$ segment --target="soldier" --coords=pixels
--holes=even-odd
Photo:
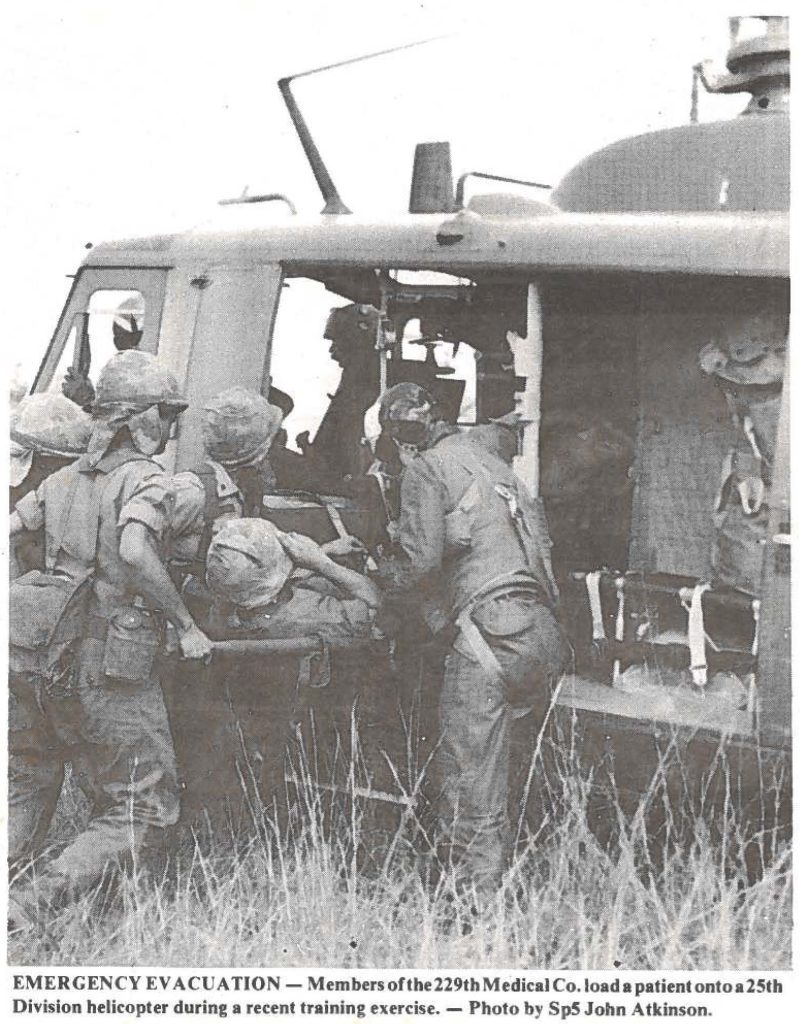
[[[41,393],[24,397],[12,412],[10,427],[10,506],[12,510],[18,501],[31,490],[35,490],[48,476],[73,461],[86,450],[91,430],[90,416],[63,395],[52,393]],[[19,539],[12,554],[17,564],[11,567],[12,578],[21,572],[43,567],[43,536],[40,530]]]
[[[11,507],[28,491],[36,488],[47,476],[74,460],[86,450],[91,430],[91,417],[62,395],[51,393],[39,393],[24,397],[12,412],[10,423],[11,451],[10,475]]]
[[[283,533],[267,520],[243,519],[224,524],[212,540],[207,559],[207,584],[216,600],[209,631],[215,638],[277,639],[315,636],[326,640],[370,637],[379,600],[378,588],[362,575],[331,560],[313,540],[300,534]],[[232,796],[254,781],[260,797],[267,797],[282,779],[283,754],[298,714],[297,701],[302,701],[310,684],[324,690],[326,679],[314,681],[320,670],[309,658],[270,656],[269,661],[220,663],[218,712],[197,740],[204,750],[217,751],[202,769],[203,753],[197,758],[198,769],[206,775],[205,795],[213,813],[223,805],[228,813]],[[344,713],[349,725],[349,707]],[[348,676],[359,670],[354,665]]]
[[[325,339],[330,341],[330,356],[342,369],[342,378],[318,429],[313,446],[314,453],[330,464],[330,469],[342,477],[358,473],[362,425],[364,413],[374,399],[379,387],[379,362],[375,348],[379,318],[378,310],[369,305],[350,305],[331,310],[324,334]]]
[[[735,431],[735,441],[722,467],[721,486],[715,510],[716,537],[712,555],[713,581],[759,597],[768,524],[777,426],[781,407],[789,317],[782,311],[764,310],[739,320],[715,341],[705,346],[700,354],[700,367],[723,392]]]
[[[272,489],[274,481],[269,459],[269,452],[282,420],[282,411],[258,393],[237,386],[212,397],[204,407],[201,426],[205,458],[194,470],[177,473],[173,479],[175,501],[170,531],[170,558],[177,566],[201,570],[195,574],[202,580],[205,570],[205,557],[215,529],[221,521],[246,515],[260,516],[264,493]]]
[[[555,617],[557,596],[549,561],[549,539],[541,510],[507,464],[487,447],[435,421],[431,395],[416,385],[400,384],[385,393],[382,409],[385,428],[394,439],[405,467],[401,483],[399,543],[405,557],[388,585],[403,590],[413,589],[435,614],[428,614],[429,622],[449,639],[440,706],[441,744],[437,755],[442,787],[441,821],[452,850],[478,894],[491,895],[503,873],[509,838],[508,808],[512,720],[548,706],[551,685],[565,664],[567,649]]]
[[[204,407],[201,427],[205,458],[195,469],[178,473],[173,477],[174,505],[170,523],[169,556],[172,565],[182,576],[191,573],[194,577],[187,589],[188,595],[202,599],[206,554],[215,531],[228,519],[246,517],[261,517],[264,495],[273,490],[275,482],[271,464],[270,452],[281,425],[284,412],[257,392],[236,386],[211,398]],[[353,553],[355,540],[330,542],[324,549],[337,557]]]
[[[164,450],[176,417],[187,407],[173,375],[146,353],[131,351],[116,355],[99,374],[88,452],[75,463],[58,471],[19,501],[10,522],[12,537],[43,526],[46,538],[46,572],[23,577],[12,586],[10,625],[11,653],[9,856],[12,861],[29,860],[40,848],[56,806],[67,760],[72,762],[74,777],[93,804],[89,823],[34,879],[17,884],[11,918],[24,923],[39,901],[49,905],[98,882],[110,866],[141,850],[150,833],[176,822],[179,800],[172,740],[154,664],[166,619],[174,626],[183,657],[203,660],[210,652],[210,643],[189,615],[162,562],[160,548],[167,531],[173,501],[169,478],[153,458]],[[73,613],[80,594],[84,594],[80,614]]]
[[[211,593],[231,606],[227,617],[218,605],[214,619],[216,632],[263,632],[272,638],[317,635],[329,638],[368,635],[380,600],[378,587],[363,575],[332,560],[314,540],[301,534],[281,532],[267,520],[243,519],[226,525],[215,535],[208,553],[206,577]],[[298,583],[296,570],[308,570]],[[320,585],[321,580],[333,585],[334,591],[328,586]]]

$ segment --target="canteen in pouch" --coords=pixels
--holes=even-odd
[[[146,681],[150,679],[161,639],[161,630],[152,613],[145,609],[133,606],[124,606],[115,610],[109,619],[102,664],[102,673],[108,677],[129,682]]]

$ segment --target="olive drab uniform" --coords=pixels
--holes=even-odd
[[[716,541],[713,557],[714,582],[731,586],[756,596],[761,593],[761,580],[768,523],[775,441],[782,399],[779,386],[740,388],[740,394],[727,396],[732,420],[737,430],[737,438],[723,465],[720,490],[715,509]]]
[[[781,409],[789,310],[772,309],[751,315],[737,322],[717,340],[706,345],[699,354],[700,367],[723,392],[735,433],[735,440],[722,466],[721,485],[715,509],[716,538],[712,558],[714,583],[731,586],[756,596],[760,594],[772,485],[772,475],[778,422]]]
[[[61,651],[50,652],[49,665],[36,664],[30,650],[13,645],[37,630],[36,622],[16,623],[12,601],[9,767],[9,855],[13,862],[31,858],[41,846],[57,803],[67,761],[72,763],[73,777],[90,800],[90,822],[37,876],[36,893],[46,901],[96,883],[112,863],[140,849],[151,829],[172,825],[178,817],[179,799],[172,740],[154,662],[165,624],[138,592],[129,567],[119,557],[119,539],[122,528],[135,521],[146,526],[161,544],[170,519],[172,495],[169,479],[156,461],[129,449],[104,454],[94,467],[86,457],[54,474],[18,503],[16,510],[28,531],[44,527],[49,580],[87,579],[89,591],[80,625]],[[71,670],[52,672],[53,655],[61,656],[72,646],[78,654]],[[36,604],[27,606],[34,620]]]
[[[350,707],[343,699],[343,687],[330,688],[332,661],[340,678],[349,680],[359,673],[360,665],[347,663],[347,652],[332,654],[324,641],[371,637],[374,613],[363,600],[347,597],[325,579],[312,575],[302,580],[288,578],[294,566],[285,553],[282,561],[275,557],[281,550],[276,527],[264,520],[247,519],[225,525],[216,535],[208,554],[208,583],[216,598],[209,620],[209,635],[217,639],[276,639],[314,637],[322,643],[319,655],[271,655],[268,659],[220,660],[217,684],[208,694],[198,714],[195,688],[195,714],[184,730],[191,739],[186,755],[193,782],[201,799],[184,801],[184,814],[189,818],[201,815],[214,826],[246,815],[284,789],[284,756],[313,694],[315,707],[324,717],[339,710],[350,725]],[[313,750],[315,770],[319,769],[318,752]],[[317,740],[315,734],[306,737],[310,745]]]
[[[200,578],[204,576],[206,555],[217,524],[228,519],[241,517],[244,513],[244,504],[240,490],[227,471],[219,463],[209,460],[193,470],[178,473],[171,479],[174,498],[169,532],[168,555],[171,564],[180,570],[193,573]]]
[[[568,650],[554,615],[557,596],[549,564],[549,539],[541,509],[505,462],[461,433],[440,438],[407,467],[402,480],[399,542],[422,589],[438,595],[456,635],[447,652],[440,708],[441,743],[438,756],[442,794],[441,824],[477,890],[494,888],[504,868],[509,836],[508,806],[512,721],[549,704],[550,686],[565,665]]]

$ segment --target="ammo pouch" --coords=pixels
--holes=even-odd
[[[161,629],[153,613],[146,609],[135,606],[120,606],[108,618],[102,667],[103,676],[131,682],[150,680],[157,653],[161,644]]]
[[[92,589],[90,572],[74,578],[65,575],[34,570],[12,581],[9,598],[9,640],[12,671],[50,673],[63,654],[65,646],[79,639],[82,635]]]

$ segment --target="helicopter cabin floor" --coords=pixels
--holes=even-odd
[[[558,707],[598,713],[616,719],[627,719],[651,730],[654,725],[673,726],[710,730],[722,737],[755,737],[752,713],[745,709],[739,709],[723,698],[680,690],[653,687],[632,692],[621,689],[597,680],[576,675],[567,675],[562,679],[556,703]]]

